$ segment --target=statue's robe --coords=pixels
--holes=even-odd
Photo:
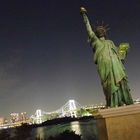
[[[101,81],[103,88],[107,103],[107,106],[113,107],[117,106],[132,104],[133,102],[128,85],[127,76],[125,72],[125,69],[120,58],[118,53],[118,49],[111,40],[106,40],[103,38],[98,38],[93,32],[89,37],[91,45],[93,49],[94,53],[94,60],[95,64],[97,64],[98,73],[99,73],[101,80]]]

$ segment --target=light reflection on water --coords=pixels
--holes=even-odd
[[[70,125],[71,130],[75,132],[76,134],[81,135],[81,129],[79,121],[75,121],[77,122],[71,122]]]
[[[34,130],[32,132],[32,137],[37,137],[42,139],[46,138],[46,139],[50,137],[50,136],[54,136],[59,134],[65,131],[66,130],[75,131],[75,133],[82,136],[83,140],[98,140],[97,136],[96,121],[94,120],[89,120],[91,121],[80,122],[82,121],[78,122],[80,121],[75,121],[70,123],[64,124],[60,124],[49,126],[34,128]]]
[[[44,127],[40,127],[36,129],[36,137],[42,139],[46,138],[45,137],[45,134]]]

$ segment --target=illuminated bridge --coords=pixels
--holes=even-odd
[[[66,104],[61,107],[60,108],[60,109],[50,112],[46,112],[41,110],[42,109],[37,109],[34,116],[33,114],[31,117],[33,123],[37,123],[38,124],[43,122],[47,120],[49,120],[53,118],[59,118],[67,116],[76,117],[77,117],[77,110],[83,107],[79,104],[79,103],[74,100],[69,100]]]

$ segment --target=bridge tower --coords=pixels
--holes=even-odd
[[[68,102],[70,114],[71,117],[77,117],[76,109],[77,109],[76,105],[75,100],[69,100]]]
[[[61,111],[61,116],[64,117],[65,117],[65,112],[62,106]]]
[[[36,114],[35,112],[36,116],[36,123],[38,124],[42,123],[42,113],[41,109],[36,110]]]

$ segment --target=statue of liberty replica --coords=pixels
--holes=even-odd
[[[109,107],[115,107],[133,104],[133,101],[131,96],[130,91],[128,84],[127,76],[125,72],[125,69],[123,64],[123,60],[124,60],[128,50],[129,46],[129,44],[127,43],[121,43],[119,47],[116,47],[113,42],[113,41],[107,39],[107,26],[101,25],[96,26],[93,31],[87,16],[87,12],[85,8],[83,7],[81,7],[80,12],[83,18],[84,24],[85,24],[89,39],[89,41],[93,50],[94,54],[94,61],[97,66],[97,68],[101,81],[101,82],[106,100],[106,106]]]

